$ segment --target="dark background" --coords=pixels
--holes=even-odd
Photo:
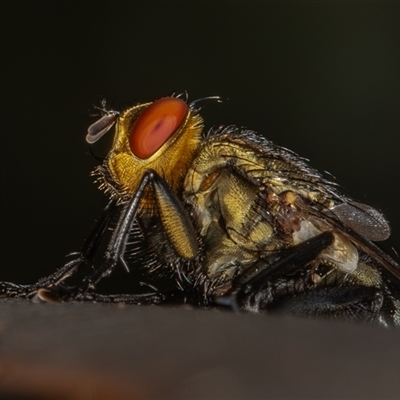
[[[380,208],[393,224],[392,243],[400,248],[399,174],[400,78],[400,4],[371,2],[202,3],[30,2],[0,2],[1,78],[1,221],[0,280],[30,283],[65,263],[65,254],[78,249],[107,201],[88,175],[96,164],[84,140],[87,128],[94,120],[92,106],[105,97],[115,108],[137,101],[150,101],[176,91],[188,91],[191,100],[216,94],[230,99],[222,104],[206,102],[203,114],[208,127],[217,124],[236,124],[255,129],[270,139],[311,159],[313,167],[331,172],[354,197]],[[213,311],[141,307],[123,307],[89,304],[38,304],[0,300],[0,398],[100,398],[202,398],[371,399],[398,398],[399,354],[399,331],[327,321],[310,321]],[[97,154],[105,154],[113,137],[110,133],[93,148]]]
[[[96,189],[89,174],[96,164],[84,140],[87,127],[94,121],[92,106],[105,97],[116,109],[127,102],[150,101],[168,94],[187,90],[191,100],[210,95],[219,95],[229,99],[222,104],[208,102],[203,111],[207,127],[217,124],[234,124],[246,126],[310,159],[313,166],[330,171],[355,198],[369,203],[384,211],[393,228],[392,243],[400,246],[399,174],[400,78],[400,5],[396,3],[329,2],[283,3],[205,3],[25,2],[1,2],[1,224],[0,279],[29,283],[63,265],[65,254],[78,250],[92,225],[106,203],[104,195]],[[96,154],[105,154],[112,136],[108,135],[95,149]]]

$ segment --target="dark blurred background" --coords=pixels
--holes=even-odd
[[[64,263],[66,253],[77,251],[108,199],[96,189],[89,174],[96,164],[84,140],[87,127],[95,120],[92,106],[105,97],[115,108],[137,101],[150,101],[168,94],[187,90],[191,100],[210,95],[218,95],[230,99],[222,104],[207,102],[203,111],[207,127],[217,124],[237,124],[256,130],[277,143],[307,157],[316,168],[331,172],[353,197],[373,205],[384,212],[393,227],[392,244],[400,248],[399,172],[400,80],[400,4],[371,2],[241,3],[209,3],[26,2],[1,2],[1,224],[0,279],[27,283],[53,271]],[[109,135],[93,150],[100,155],[105,154],[113,135]]]

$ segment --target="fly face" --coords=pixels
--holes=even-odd
[[[111,200],[77,258],[34,285],[24,286],[2,283],[0,289],[7,296],[33,297],[42,299],[77,300],[134,303],[186,302],[202,307],[215,307],[227,305],[236,310],[346,319],[389,325],[400,325],[400,266],[373,242],[388,239],[390,231],[387,221],[376,209],[348,198],[337,187],[293,152],[275,145],[252,131],[232,126],[203,131],[203,121],[194,103],[189,104],[178,97],[166,97],[151,103],[137,105],[122,112],[106,111],[101,119],[89,128],[87,142],[94,143],[115,125],[115,135],[111,151],[94,173]],[[138,260],[144,262],[148,277],[167,273],[173,277],[173,287],[166,292],[157,289],[147,294],[101,295],[96,290],[96,284],[120,263],[128,269],[136,268]],[[95,255],[107,233],[114,214],[118,217],[101,263],[97,263]],[[78,270],[83,271],[84,279],[71,286],[70,279]]]

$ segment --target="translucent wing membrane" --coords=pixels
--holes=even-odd
[[[343,203],[335,206],[330,209],[339,219],[340,221],[368,239],[374,241],[382,241],[387,239],[390,235],[390,227],[384,216],[378,211],[372,207],[362,203],[356,202],[352,202],[350,203]]]

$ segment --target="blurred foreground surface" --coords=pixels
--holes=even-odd
[[[400,330],[385,330],[381,328],[332,322],[267,317],[254,315],[237,315],[227,312],[156,307],[122,306],[95,304],[40,304],[11,300],[0,300],[0,399],[234,399],[398,399],[400,395],[399,383],[400,369]]]

